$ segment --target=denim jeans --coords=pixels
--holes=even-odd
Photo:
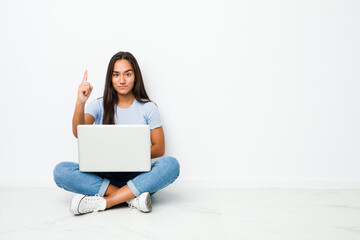
[[[93,195],[98,194],[103,197],[110,183],[120,188],[127,185],[136,197],[145,192],[150,192],[151,195],[167,186],[175,181],[179,175],[180,167],[176,158],[169,156],[159,158],[156,162],[152,163],[151,170],[148,172],[80,172],[78,163],[72,162],[61,162],[56,165],[53,172],[54,180],[57,186],[71,192],[87,195]]]

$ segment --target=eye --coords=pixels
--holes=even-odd
[[[131,75],[131,73],[127,73],[126,76],[130,77]]]
[[[117,77],[118,75],[119,74],[114,73],[116,74],[114,74],[112,75]]]

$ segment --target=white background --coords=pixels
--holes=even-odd
[[[360,14],[360,1],[197,1],[189,0],[175,1],[1,1],[0,12],[0,112],[0,186],[53,186],[52,173],[54,166],[61,161],[77,161],[77,142],[72,133],[71,124],[77,93],[84,71],[88,69],[88,80],[94,87],[90,100],[102,96],[108,61],[117,51],[129,51],[136,57],[140,65],[148,94],[158,105],[163,120],[166,140],[166,154],[176,157],[181,165],[181,175],[175,184],[189,186],[244,187],[299,187],[360,188],[359,138],[360,130]]]

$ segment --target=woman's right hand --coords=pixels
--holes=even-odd
[[[78,91],[78,95],[77,102],[80,103],[85,104],[85,103],[89,97],[93,88],[93,85],[92,87],[88,81],[87,83],[87,70],[85,70],[84,76],[82,82],[79,86]]]

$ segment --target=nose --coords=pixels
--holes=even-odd
[[[120,75],[120,81],[119,79],[120,83],[121,84],[125,84],[126,80],[125,82],[125,77]]]

